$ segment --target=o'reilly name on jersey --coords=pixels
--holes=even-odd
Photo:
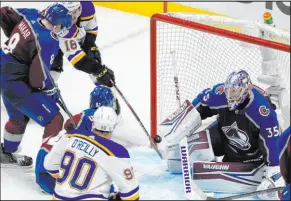
[[[203,164],[203,168],[205,169],[218,170],[228,170],[229,169],[229,165],[224,165],[210,164]]]
[[[71,147],[84,152],[92,157],[94,157],[99,151],[95,146],[82,140],[78,139],[74,139],[73,143],[72,143]]]

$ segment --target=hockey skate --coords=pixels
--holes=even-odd
[[[31,168],[33,164],[33,160],[31,157],[14,153],[6,152],[3,146],[3,144],[1,144],[0,153],[1,168]]]

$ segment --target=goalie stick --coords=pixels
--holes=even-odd
[[[274,188],[271,188],[259,191],[256,191],[248,193],[237,195],[227,197],[217,198],[208,197],[207,201],[208,200],[230,200],[242,198],[246,197],[255,196],[263,193],[267,193],[279,191],[283,190],[286,187],[278,187]]]
[[[170,53],[172,58],[172,65],[174,77],[175,90],[177,103],[180,108],[181,106],[180,91],[178,76],[177,69],[176,54],[176,52],[175,51],[171,51]]]
[[[208,200],[209,198],[199,187],[199,186],[195,184],[195,183],[191,178],[191,171],[189,161],[188,148],[187,141],[187,137],[184,137],[180,142],[179,144],[180,148],[181,163],[182,169],[183,178],[184,186],[184,191],[186,199],[191,200]]]
[[[191,200],[205,200],[209,198],[207,196],[191,178],[191,171],[189,159],[188,148],[187,137],[186,135],[179,143],[180,151],[181,163],[183,179],[184,192],[186,199]],[[172,64],[175,89],[176,97],[178,108],[182,107],[181,106],[180,90],[178,77],[177,70],[176,54],[175,50],[170,52],[172,59]]]

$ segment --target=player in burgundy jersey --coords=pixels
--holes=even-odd
[[[59,41],[53,36],[72,27],[72,16],[68,14],[68,10],[63,5],[53,5],[43,17],[36,9],[13,9],[9,7],[1,7],[0,18],[0,26],[8,39],[2,47],[0,52],[1,56],[1,82],[2,98],[10,120],[6,123],[4,131],[4,142],[1,146],[1,165],[10,166],[32,166],[32,157],[13,154],[18,148],[30,118],[45,128],[44,136],[48,136],[62,128],[63,118],[56,104],[51,100],[56,97],[48,97],[45,91],[54,87],[48,73],[52,60],[59,47]]]

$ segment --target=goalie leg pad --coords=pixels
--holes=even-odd
[[[196,109],[191,103],[189,100],[186,100],[178,110],[173,113],[164,121],[159,125],[159,129],[167,130],[165,131],[166,135],[164,136],[167,141],[173,143],[177,143],[181,141],[185,136],[190,134],[191,133],[192,133],[200,127],[202,122],[200,114]]]
[[[191,164],[196,161],[213,161],[216,159],[214,153],[212,149],[211,138],[210,140],[209,130],[205,130],[200,132],[191,134],[192,135],[187,136],[188,149],[190,164]],[[167,160],[168,170],[172,173],[182,173],[181,164],[180,149],[179,144],[168,144],[167,149],[166,148],[168,158]]]
[[[244,193],[256,191],[257,187],[260,183],[263,175],[263,171],[262,167],[265,165],[260,162],[245,163],[235,162],[206,162],[198,161],[193,163],[193,179],[198,186],[204,191],[216,192],[235,193]]]

